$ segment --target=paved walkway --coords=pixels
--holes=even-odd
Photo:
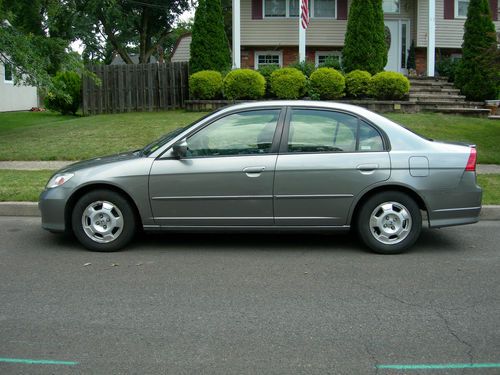
[[[57,170],[62,168],[76,161],[0,161],[0,169],[19,170]],[[477,174],[500,174],[500,165],[490,164],[477,164]]]

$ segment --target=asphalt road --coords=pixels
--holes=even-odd
[[[500,222],[484,222],[471,226],[425,231],[411,253],[395,256],[369,254],[352,235],[144,235],[125,252],[105,254],[86,252],[70,238],[50,234],[40,229],[38,218],[0,217],[0,374],[386,374],[500,374]],[[424,364],[442,365],[442,369],[418,370]],[[413,369],[386,369],[387,365],[418,366]],[[64,361],[60,363],[26,363],[27,360]],[[499,364],[496,368],[482,368],[486,364]]]

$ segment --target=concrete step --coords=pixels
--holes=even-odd
[[[436,89],[434,88],[441,89],[454,89],[454,85],[452,83],[436,82],[423,83],[419,82],[411,82],[409,87],[418,88],[416,87],[423,88],[431,88]]]
[[[482,117],[486,118],[489,114],[489,110],[481,108],[468,108],[454,107],[456,108],[450,107],[437,107],[433,109],[424,109],[425,111],[442,113],[447,114],[453,114],[469,116],[474,117]]]
[[[410,93],[432,93],[455,94],[459,94],[460,90],[458,89],[452,88],[448,88],[448,87],[444,88],[437,86],[411,86],[410,89]]]
[[[409,97],[411,101],[411,99],[415,99],[418,101],[422,101],[443,100],[464,101],[466,96],[453,94],[433,93],[432,94],[426,93],[411,93],[410,91]]]
[[[493,120],[500,120],[500,115],[492,115],[488,116],[488,119]]]

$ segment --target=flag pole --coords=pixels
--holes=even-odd
[[[302,2],[305,0],[299,0],[299,15],[298,19],[299,33],[299,62],[305,62],[306,58],[306,31],[304,27],[303,26],[303,13]]]

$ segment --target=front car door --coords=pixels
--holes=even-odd
[[[164,227],[203,226],[213,227],[222,226],[267,226],[273,224],[273,201],[272,196],[274,172],[281,133],[281,108],[268,108],[247,110],[224,115],[187,137],[188,152],[186,157],[179,160],[173,157],[169,150],[153,163],[150,175],[150,190],[151,204],[155,222]]]
[[[276,167],[274,195],[275,219],[276,225],[293,226],[309,225],[314,226],[342,226],[347,224],[348,213],[355,196],[371,185],[390,178],[390,160],[383,137],[375,127],[363,120],[351,114],[338,111],[321,109],[289,108],[285,128]]]

